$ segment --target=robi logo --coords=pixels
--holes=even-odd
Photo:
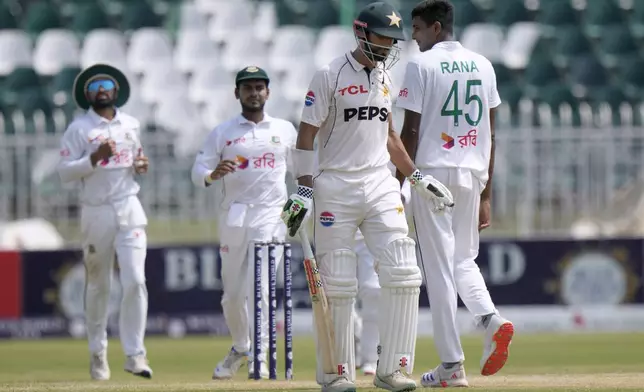
[[[362,85],[358,86],[353,85],[346,87],[339,90],[338,91],[342,97],[345,95],[345,92],[351,95],[363,94],[367,94],[369,91],[365,89],[366,88]]]
[[[244,170],[242,169],[246,169],[248,167],[249,163],[248,159],[242,156],[238,155],[236,157],[236,161],[238,164],[238,168]]]
[[[363,106],[365,107],[353,108],[349,108],[344,110],[344,121],[347,122],[357,116],[358,121],[372,120],[376,118],[382,122],[386,122],[388,118],[388,113],[389,113],[387,108],[381,108],[373,106]]]
[[[400,89],[399,96],[400,97],[405,97],[405,99],[408,95],[408,90],[409,89],[405,88],[401,90]]]

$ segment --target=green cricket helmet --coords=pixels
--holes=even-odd
[[[369,4],[361,10],[354,22],[354,33],[359,46],[364,53],[374,64],[379,63],[383,63],[386,69],[390,68],[398,61],[400,53],[400,48],[397,42],[406,40],[406,35],[403,29],[403,25],[401,14],[390,4],[386,2],[375,2]],[[393,44],[389,46],[378,45],[370,41],[368,32],[376,35],[393,39]]]

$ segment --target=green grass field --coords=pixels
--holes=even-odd
[[[88,357],[85,340],[0,341],[0,391],[138,391],[142,392],[233,391],[284,391],[288,390],[311,391],[319,390],[314,381],[314,348],[311,338],[296,338],[294,344],[294,367],[295,379],[291,381],[248,381],[244,367],[235,380],[223,382],[211,380],[211,372],[217,361],[225,355],[231,344],[228,338],[201,337],[176,340],[165,338],[147,338],[148,356],[155,373],[152,380],[139,379],[123,371],[124,359],[118,341],[110,340],[109,357],[113,379],[108,382],[90,382],[88,372]],[[478,391],[514,391],[531,390],[554,391],[601,391],[644,390],[644,334],[590,334],[586,335],[542,335],[516,336],[508,364],[498,375],[484,378],[478,375],[478,363],[481,350],[480,337],[467,337],[463,341],[467,359],[465,364],[471,386]],[[424,338],[417,341],[415,378],[438,362],[432,340]],[[374,391],[370,378],[359,376],[358,390]],[[282,368],[278,377],[283,378]]]

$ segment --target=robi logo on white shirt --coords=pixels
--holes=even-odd
[[[241,170],[249,169],[251,170],[270,171],[275,169],[276,163],[275,154],[268,152],[261,156],[248,158],[238,155],[236,156],[235,160],[237,163],[237,168]]]

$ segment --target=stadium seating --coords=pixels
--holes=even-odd
[[[124,110],[142,122],[143,140],[154,164],[147,178],[141,178],[145,208],[156,216],[173,213],[205,219],[187,172],[206,132],[240,111],[234,95],[234,74],[242,67],[253,64],[265,68],[271,77],[271,95],[265,109],[272,115],[298,123],[310,79],[315,70],[357,45],[350,24],[357,9],[373,0],[312,0],[3,0],[0,5],[0,145],[13,164],[0,167],[0,212],[7,211],[18,217],[27,217],[31,211],[26,206],[15,213],[12,206],[41,203],[66,217],[74,198],[51,173],[62,132],[79,111],[70,95],[74,79],[80,70],[96,63],[110,63],[127,73],[133,91]],[[503,103],[496,120],[500,137],[532,135],[536,148],[553,134],[570,131],[574,136],[592,128],[629,134],[640,131],[644,110],[644,0],[452,0],[456,7],[455,30],[463,45],[487,56],[493,63]],[[508,180],[499,179],[495,185],[506,198],[516,191],[520,196],[527,165],[512,165],[523,160],[526,148],[500,144],[497,158],[507,163]],[[561,160],[561,190],[570,195],[581,174],[570,169],[576,153],[571,143],[553,147],[549,156]],[[406,62],[419,51],[412,40],[401,44],[400,59],[390,71],[394,86],[394,98],[404,76]],[[410,31],[411,11],[419,0],[388,0],[400,9],[406,28]],[[638,161],[636,143],[613,155],[626,162]],[[398,128],[402,121],[401,111],[394,111],[394,120]]]
[[[14,0],[0,5],[0,76],[4,81],[3,107],[10,111],[19,107],[24,90],[46,100],[51,108],[63,110],[67,119],[74,113],[68,90],[76,70],[98,62],[114,64],[130,75],[136,96],[128,107],[144,117],[147,129],[164,128],[152,116],[169,97],[185,97],[199,114],[201,133],[238,110],[234,104],[219,105],[211,103],[232,95],[232,78],[235,71],[248,64],[257,64],[269,70],[273,78],[273,93],[268,107],[291,121],[298,121],[302,97],[313,71],[356,44],[350,28],[339,24],[343,3],[337,0],[314,0],[306,2],[287,0],[117,0]],[[487,56],[495,64],[501,96],[515,115],[521,101],[532,100],[536,103],[595,104],[604,98],[611,107],[623,103],[639,105],[642,98],[642,40],[644,36],[644,1],[622,2],[615,0],[588,0],[584,2],[564,0],[495,0],[454,0],[458,35],[463,45]],[[391,72],[396,85],[400,85],[406,60],[418,51],[416,44],[402,44],[401,59]],[[400,9],[408,26],[415,0],[392,0]],[[355,8],[365,5],[368,0],[357,0]],[[5,128],[21,133],[13,123]]]

